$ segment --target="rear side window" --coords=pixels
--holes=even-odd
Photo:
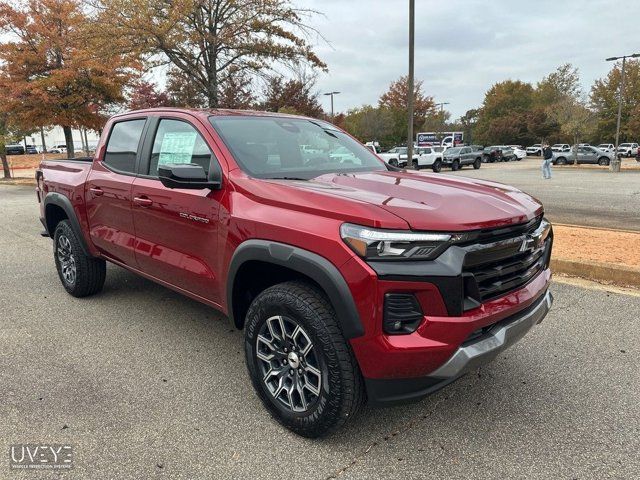
[[[158,166],[170,164],[177,164],[194,163],[202,166],[207,174],[209,173],[212,153],[205,141],[193,126],[186,122],[177,120],[167,119],[162,119],[159,124],[154,141],[150,164],[149,175],[154,176],[158,176]]]
[[[129,172],[133,173],[135,170],[135,162],[142,133],[146,120],[144,119],[138,119],[136,120],[124,121],[114,124],[111,133],[109,137],[103,162],[115,170],[123,172]]]

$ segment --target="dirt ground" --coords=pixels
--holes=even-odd
[[[554,235],[553,256],[567,260],[596,262],[617,264],[631,267],[640,268],[640,233],[560,225],[554,225]]]
[[[48,153],[46,154],[37,154],[15,155],[9,155],[8,157],[9,163],[12,168],[37,168],[40,162],[44,159],[50,160],[54,159],[67,158],[67,154],[56,154]]]

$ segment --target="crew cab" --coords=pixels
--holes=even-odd
[[[382,159],[387,163],[392,166],[397,167],[406,167],[408,164],[408,147],[393,147],[393,148],[384,153],[378,153],[378,157]],[[412,163],[418,159],[418,154],[415,147],[412,156]]]
[[[431,167],[433,171],[437,173],[441,171],[444,148],[442,147],[417,147],[415,149],[417,156],[413,161],[413,166],[416,171],[426,167]]]
[[[544,319],[552,304],[549,267],[553,234],[540,202],[518,189],[487,181],[402,170],[389,166],[344,131],[322,120],[283,114],[227,110],[148,109],[111,117],[105,126],[93,159],[42,161],[36,175],[36,191],[44,233],[53,239],[53,260],[64,290],[78,298],[100,293],[107,273],[106,262],[115,264],[221,311],[236,328],[244,330],[245,362],[258,398],[278,421],[300,435],[317,438],[350,420],[363,404],[388,405],[421,398],[493,359]],[[201,375],[224,375],[213,365]]]
[[[456,147],[449,148],[444,152],[442,162],[445,166],[450,166],[453,171],[459,170],[463,165],[473,165],[474,169],[479,169],[481,165],[483,152],[475,150],[468,146]]]

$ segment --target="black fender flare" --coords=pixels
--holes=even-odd
[[[49,230],[49,222],[46,217],[47,213],[47,207],[50,205],[54,205],[61,208],[65,213],[73,231],[78,239],[85,254],[91,257],[93,256],[90,252],[85,237],[74,209],[68,197],[56,192],[49,192],[45,197],[43,201],[44,207],[44,225],[50,237],[53,238],[55,232]]]
[[[334,308],[344,336],[349,339],[364,335],[364,329],[354,299],[344,278],[337,268],[325,258],[307,250],[279,242],[260,240],[247,240],[239,245],[235,251],[231,260],[227,278],[227,303],[228,315],[235,325],[239,325],[238,319],[234,319],[233,292],[236,274],[245,262],[254,260],[270,263],[291,269],[310,278],[322,288]]]

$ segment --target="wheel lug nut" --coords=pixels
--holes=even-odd
[[[284,351],[286,354],[288,351],[288,350],[285,346]]]
[[[294,370],[292,369],[290,369],[289,372],[292,376],[294,372]]]
[[[303,374],[303,370],[301,367],[298,371],[299,374]]]

